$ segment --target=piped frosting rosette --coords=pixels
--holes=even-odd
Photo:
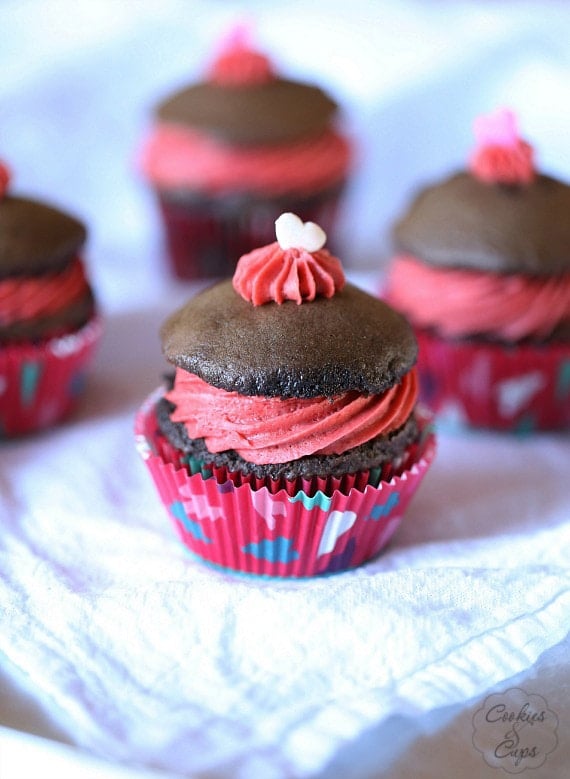
[[[233,27],[220,43],[219,49],[210,66],[207,74],[210,81],[218,85],[228,87],[253,86],[267,83],[276,77],[275,69],[269,57],[253,45],[250,29],[245,24],[240,24]]]
[[[487,183],[515,186],[523,186],[531,183],[535,179],[534,148],[520,136],[517,119],[513,111],[503,108],[487,115],[482,115],[476,118],[474,124],[474,132],[476,139],[476,146],[469,161],[469,167],[474,176]]]
[[[351,389],[328,396],[314,395],[309,387],[299,391],[278,390],[247,394],[218,386],[189,370],[178,363],[172,389],[158,391],[145,402],[136,419],[137,446],[158,488],[158,492],[184,545],[200,558],[225,569],[272,576],[310,576],[352,568],[375,556],[392,536],[434,455],[435,444],[429,417],[416,408],[417,378],[412,366],[380,392],[372,393]],[[347,285],[340,261],[323,248],[326,238],[319,226],[302,222],[294,214],[285,214],[275,223],[278,241],[241,257],[229,288],[222,289],[243,318],[267,316],[289,319],[308,306],[320,307],[325,299],[335,306]],[[392,432],[407,428],[412,417],[415,431],[394,456],[383,457],[376,463],[340,472],[322,465],[377,440],[391,441]],[[196,451],[175,445],[157,420],[157,403],[164,397],[172,404],[171,423],[182,427],[189,441],[203,441],[209,456],[201,458]],[[181,331],[179,320],[162,329],[168,358],[171,330]],[[222,316],[233,317],[228,306]]]

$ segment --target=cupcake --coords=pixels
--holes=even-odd
[[[559,429],[570,427],[570,185],[537,171],[532,147],[520,137],[514,113],[502,110],[475,121],[476,144],[467,169],[420,191],[394,229],[396,255],[390,268],[385,296],[392,305],[406,315],[414,325],[419,345],[419,367],[422,399],[441,414],[470,425],[516,431]]]
[[[305,220],[316,220],[329,232],[333,227],[339,199],[349,172],[351,153],[349,141],[335,126],[338,110],[336,102],[317,86],[280,77],[270,59],[251,45],[247,32],[239,27],[225,39],[201,81],[170,96],[158,105],[152,129],[142,148],[140,162],[141,173],[156,194],[164,224],[167,256],[174,275],[184,280],[231,276],[240,255],[274,239],[274,221],[282,211],[295,211]]]
[[[9,437],[32,432],[49,426],[63,419],[74,406],[83,389],[85,370],[100,335],[101,326],[97,314],[92,290],[86,278],[81,252],[86,238],[85,226],[76,219],[47,204],[10,194],[8,190],[10,176],[7,167],[0,163],[0,436]]]
[[[416,342],[407,321],[383,302],[346,282],[340,261],[323,248],[326,237],[321,227],[285,213],[276,222],[277,241],[240,257],[233,279],[224,280],[197,295],[165,322],[161,330],[163,352],[176,371],[168,387],[157,390],[142,406],[136,421],[137,444],[183,543],[197,556],[224,569],[276,576],[308,576],[349,569],[374,557],[391,537],[434,455],[434,438],[427,415],[417,407]]]

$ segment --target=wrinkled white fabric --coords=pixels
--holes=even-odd
[[[134,411],[165,371],[157,336],[160,321],[196,288],[170,282],[162,271],[158,225],[153,206],[133,172],[132,157],[151,102],[195,71],[215,32],[233,14],[223,4],[172,2],[115,3],[23,2],[1,5],[0,154],[13,166],[18,191],[46,197],[84,217],[91,227],[87,259],[105,315],[106,331],[80,409],[64,426],[25,440],[0,443],[0,653],[27,677],[34,694],[72,741],[94,754],[135,766],[164,769],[184,776],[249,777],[307,777],[325,770],[338,751],[389,715],[420,712],[483,695],[488,688],[526,669],[570,631],[570,442],[568,436],[542,435],[530,438],[441,430],[438,455],[391,546],[382,557],[359,570],[319,580],[265,581],[221,575],[190,559],[179,544],[133,444]],[[428,3],[314,4],[284,3],[280,10],[257,3],[260,33],[293,69],[337,85],[367,156],[347,203],[348,264],[357,267],[385,259],[387,223],[420,179],[459,166],[470,143],[471,116],[509,98],[519,101],[527,134],[540,141],[540,157],[549,169],[570,174],[562,87],[568,83],[567,52],[555,48],[542,60],[548,13],[532,20],[512,7],[446,6],[446,29]],[[287,51],[288,34],[295,32],[308,44],[297,46],[298,61]],[[374,289],[376,275],[354,275]],[[453,107],[441,122],[440,103]],[[320,25],[324,6],[332,25]],[[412,46],[395,45],[406,33]],[[561,35],[563,19],[548,33]]]
[[[570,613],[570,532],[567,482],[570,448],[564,435],[521,439],[488,433],[440,432],[438,456],[388,552],[360,570],[313,581],[266,581],[221,575],[190,559],[179,544],[132,442],[132,420],[136,405],[163,364],[156,344],[141,366],[140,343],[148,343],[163,313],[151,309],[147,316],[109,317],[105,339],[81,412],[65,426],[33,439],[2,444],[1,461],[0,603],[2,610],[1,651],[33,680],[39,700],[48,701],[59,725],[79,744],[100,755],[184,773],[215,767],[220,776],[305,776],[323,767],[338,748],[370,725],[395,712],[415,712],[468,699],[526,667],[568,632]]]

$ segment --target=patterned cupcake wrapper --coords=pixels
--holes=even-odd
[[[61,421],[74,407],[83,390],[85,371],[102,333],[102,326],[99,317],[95,317],[77,331],[36,343],[9,344],[0,347],[0,437],[12,437],[38,431]]]
[[[156,191],[165,231],[167,257],[174,277],[186,280],[196,280],[231,276],[241,255],[275,240],[275,219],[286,210],[297,214],[305,221],[317,222],[328,234],[332,235],[342,189],[342,185],[308,197],[296,196],[259,200],[245,196],[209,198],[193,194],[173,196],[166,192]]]
[[[220,568],[252,574],[279,577],[305,577],[342,571],[359,565],[376,556],[388,542],[399,525],[408,503],[421,482],[435,455],[435,441],[428,414],[420,415],[421,443],[412,448],[407,467],[387,481],[356,486],[363,477],[356,475],[352,484],[346,482],[338,489],[322,490],[315,480],[305,481],[305,489],[299,489],[298,482],[281,481],[279,486],[265,482],[236,484],[223,469],[208,468],[203,473],[176,462],[156,425],[155,404],[162,391],[157,389],[147,400],[138,412],[135,425],[137,448],[150,472],[162,500],[183,544],[199,558]]]
[[[422,401],[443,418],[447,417],[468,425],[517,432],[564,429],[570,427],[570,344],[552,343],[543,346],[529,345],[505,346],[485,343],[447,341],[419,328],[416,332],[419,348],[418,364],[420,375]]]

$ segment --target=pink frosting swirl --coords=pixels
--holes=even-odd
[[[6,326],[36,318],[50,315],[62,310],[80,300],[89,289],[82,261],[77,257],[68,267],[61,271],[36,277],[15,277],[0,281],[0,326]]]
[[[139,161],[143,174],[156,186],[162,188],[187,188],[215,194],[238,191],[272,195],[294,193],[305,194],[338,185],[346,178],[351,162],[351,146],[348,139],[331,129],[318,136],[292,144],[283,144],[251,148],[230,146],[207,135],[178,126],[161,123],[152,130],[142,147]]]
[[[340,260],[324,249],[312,252],[299,248],[282,249],[277,241],[242,256],[237,264],[233,279],[233,287],[244,299],[256,306],[271,302],[280,304],[288,299],[300,303],[313,300],[316,296],[331,297],[345,285],[345,277]]]
[[[222,43],[221,50],[211,65],[208,74],[209,80],[221,86],[246,86],[267,83],[275,78],[275,71],[273,65],[268,57],[252,47],[248,30],[243,26],[237,26]]]
[[[183,423],[190,438],[204,438],[208,450],[213,453],[234,450],[247,461],[257,464],[283,463],[313,454],[340,454],[373,438],[401,427],[412,413],[418,395],[418,382],[415,368],[404,376],[401,382],[380,395],[365,395],[352,391],[331,398],[287,399],[246,396],[213,387],[192,374],[177,367],[173,389],[165,395],[176,407],[171,417],[173,421]]]
[[[451,337],[485,334],[514,341],[530,337],[541,338],[548,337],[558,325],[570,320],[570,274],[545,278],[493,274],[470,270],[433,268],[410,256],[398,256],[393,262],[388,281],[387,296],[390,303],[408,316],[414,324],[424,327],[433,327],[443,335]]]

